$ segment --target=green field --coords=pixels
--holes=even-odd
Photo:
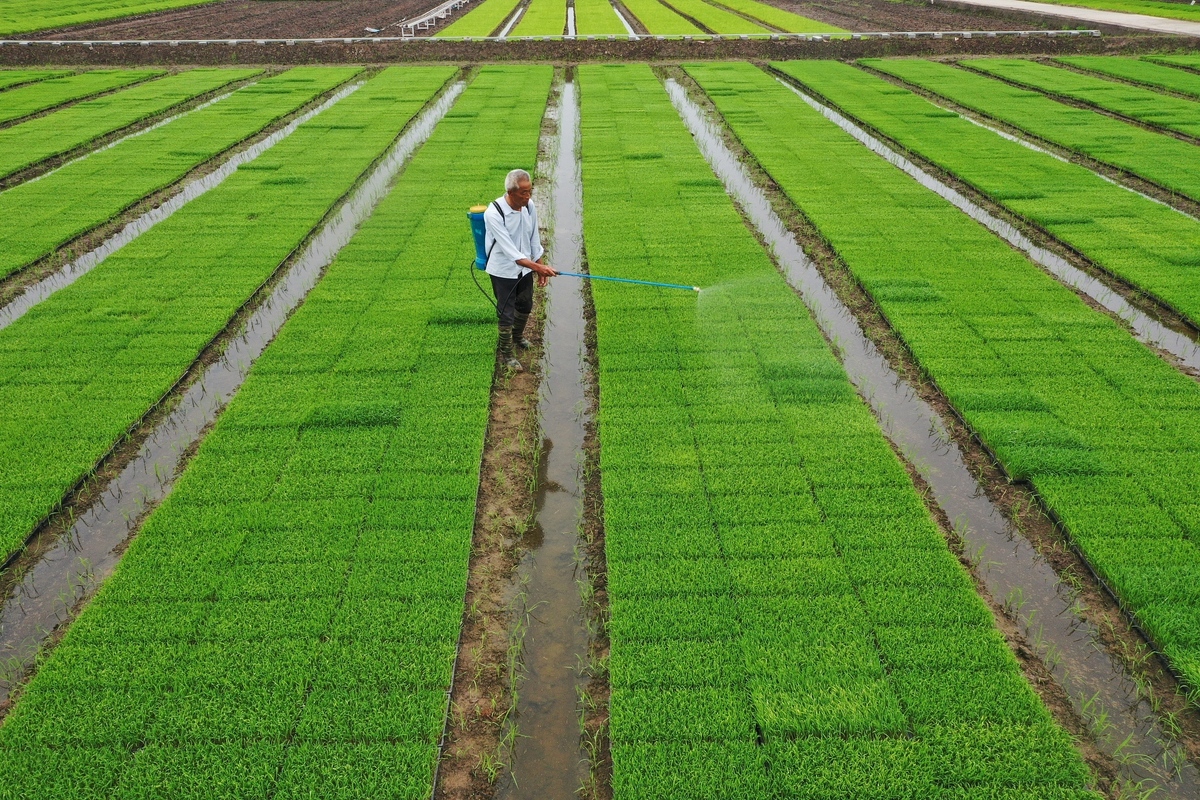
[[[0,8],[0,36],[57,28],[170,9],[201,5],[213,0],[7,0]]]
[[[494,564],[529,563],[533,520],[507,506],[536,493],[507,451],[538,458],[531,430],[502,427],[546,373],[518,376],[496,362],[496,309],[474,288],[466,208],[498,196],[509,169],[532,171],[547,241],[575,220],[586,269],[594,275],[699,287],[698,292],[590,280],[584,358],[595,404],[569,410],[595,437],[579,468],[587,494],[568,594],[595,604],[586,633],[594,647],[551,667],[589,670],[568,727],[603,721],[593,778],[616,800],[1095,800],[1128,796],[1105,772],[1108,744],[1062,704],[1060,678],[1039,679],[1045,642],[1028,643],[986,587],[987,554],[962,551],[954,526],[856,377],[844,342],[826,337],[811,295],[798,293],[702,154],[666,87],[692,92],[783,217],[796,221],[834,288],[866,299],[848,311],[916,368],[910,377],[974,438],[964,445],[1052,520],[1190,691],[1200,684],[1200,388],[1196,379],[962,211],[856,140],[799,96],[807,92],[1090,263],[1104,279],[1200,327],[1200,222],[1168,191],[1155,201],[1091,170],[1097,160],[1200,203],[1200,147],[1131,122],[1185,125],[1193,73],[1160,61],[1074,56],[1056,65],[1009,59],[950,64],[924,60],[327,66],[0,72],[0,219],[0,297],[8,297],[215,169],[212,184],[0,329],[0,556],[21,556],[0,578],[17,580],[38,556],[20,552],[48,519],[71,520],[85,507],[76,489],[126,444],[245,323],[243,313],[327,224],[343,225],[344,242],[195,444],[164,500],[136,521],[111,573],[68,615],[0,714],[0,800],[299,798],[430,800],[453,760],[467,761],[475,797],[496,790],[509,753],[442,743],[484,717],[516,742],[540,732],[448,701],[521,662],[516,632],[540,614],[505,605],[527,587]],[[624,5],[655,35],[703,36],[681,13],[722,34],[800,28],[811,21],[746,0],[625,0]],[[432,103],[446,112],[353,223],[340,210]],[[566,3],[533,0],[502,49],[564,31]],[[516,9],[516,0],[484,0],[440,32],[455,37],[490,36]],[[580,37],[625,33],[608,0],[575,4]],[[554,157],[580,163],[581,201],[543,198]],[[573,116],[549,105],[579,93],[579,143],[551,157]],[[465,670],[493,635],[513,661]],[[945,107],[953,102],[1023,134],[1020,142]],[[495,614],[481,644],[465,638],[483,613]],[[498,574],[503,604],[478,588]]]

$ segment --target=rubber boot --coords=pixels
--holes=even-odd
[[[529,318],[529,314],[519,312],[515,312],[512,333],[513,344],[522,350],[527,350],[532,347],[532,343],[524,337],[524,332]]]
[[[501,363],[508,368],[514,371],[522,371],[522,367],[519,361],[515,357],[513,353],[513,327],[501,326],[499,329],[499,340],[498,344],[499,356]]]

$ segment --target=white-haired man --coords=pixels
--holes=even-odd
[[[514,354],[514,346],[524,350],[532,345],[523,337],[532,308],[534,276],[541,287],[558,272],[541,261],[544,251],[540,238],[536,208],[531,200],[532,184],[529,172],[515,168],[506,175],[505,194],[491,203],[484,214],[487,260],[486,271],[490,276],[496,300],[499,328],[499,350],[501,362],[518,372],[523,368]]]

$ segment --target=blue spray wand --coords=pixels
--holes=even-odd
[[[476,250],[476,256],[474,262],[474,267],[479,270],[485,270],[488,257],[484,244],[486,228],[484,222],[484,212],[487,206],[473,206],[468,213]],[[557,275],[590,280],[600,280],[682,290],[700,292],[700,287],[617,277],[596,275],[563,271],[558,271]]]

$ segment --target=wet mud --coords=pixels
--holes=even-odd
[[[87,505],[71,506],[34,538],[27,554],[19,558],[0,583],[5,590],[0,612],[0,663],[6,666],[0,677],[0,704],[24,677],[51,636],[60,636],[69,619],[112,571],[147,512],[164,499],[199,442],[244,381],[251,367],[362,223],[389,191],[403,166],[457,99],[466,85],[456,81],[409,126],[390,149],[282,271],[267,293],[194,381],[181,390],[170,411],[145,433],[139,450]]]
[[[526,538],[527,551],[519,566],[520,599],[515,613],[526,621],[518,702],[513,719],[517,733],[510,768],[496,795],[504,800],[536,800],[573,797],[584,784],[587,771],[580,733],[579,702],[585,679],[582,672],[587,660],[589,640],[580,585],[587,582],[582,531],[584,442],[589,415],[585,387],[585,327],[581,279],[560,276],[547,286],[539,406],[542,459],[534,527]],[[579,271],[581,264],[582,226],[582,190],[578,159],[579,112],[574,83],[563,84],[557,102],[558,145],[553,167],[549,206],[554,225],[549,261],[559,270]]]
[[[1120,659],[1100,645],[1104,633],[1082,615],[1082,594],[1061,577],[982,487],[952,430],[957,422],[925,396],[932,387],[916,387],[900,374],[800,245],[794,232],[779,216],[771,199],[724,141],[723,133],[681,85],[668,79],[668,91],[706,157],[812,313],[829,340],[833,342],[852,382],[880,419],[884,432],[930,494],[944,524],[950,523],[982,591],[994,610],[1007,611],[1017,630],[1006,632],[1019,656],[1032,654],[1040,664],[1025,671],[1061,722],[1088,736],[1081,749],[1098,773],[1111,775],[1113,792],[1157,790],[1154,796],[1200,798],[1200,777],[1181,744],[1176,743]],[[1040,685],[1039,673],[1048,676],[1055,686]]]

